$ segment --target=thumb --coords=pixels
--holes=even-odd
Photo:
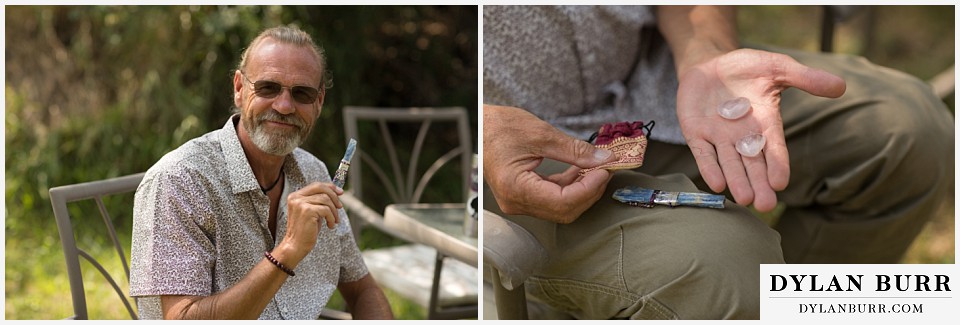
[[[840,77],[825,71],[803,65],[791,58],[783,63],[783,84],[800,89],[814,95],[822,97],[837,98],[844,94],[846,87],[845,81]]]
[[[608,162],[616,161],[617,158],[612,151],[598,148],[587,142],[574,138],[559,131],[556,129],[552,136],[547,138],[547,143],[544,143],[541,148],[541,153],[543,157],[552,159],[563,162],[582,168],[588,168],[598,166]]]

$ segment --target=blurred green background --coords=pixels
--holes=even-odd
[[[344,149],[341,107],[348,105],[385,107],[464,106],[471,112],[472,135],[477,133],[478,27],[476,6],[253,6],[41,6],[6,6],[6,116],[6,229],[5,318],[10,319],[60,319],[73,315],[62,251],[48,196],[50,187],[108,178],[146,171],[159,157],[190,139],[223,126],[232,108],[231,79],[243,47],[263,29],[281,24],[295,25],[308,32],[325,50],[334,81],[312,136],[301,146],[335,169]],[[119,261],[113,257],[105,238],[89,234],[104,232],[97,213],[80,214],[96,206],[70,205],[79,242],[115,274],[123,274]],[[85,280],[91,319],[127,318],[119,301],[94,270]],[[132,197],[106,202],[118,229],[130,229]],[[424,311],[389,292],[398,318],[424,318]],[[437,191],[434,201],[463,201],[458,191]],[[129,255],[129,233],[120,239]],[[84,261],[81,268],[92,270]]]

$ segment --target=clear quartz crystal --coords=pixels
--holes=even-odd
[[[717,110],[720,116],[724,118],[732,120],[737,119],[743,116],[747,113],[750,108],[750,102],[747,98],[743,97],[738,97],[734,99],[728,100],[723,102],[718,105]]]
[[[753,157],[758,155],[762,150],[765,144],[765,138],[762,134],[753,133],[740,139],[736,144],[736,150],[742,155],[748,157]]]

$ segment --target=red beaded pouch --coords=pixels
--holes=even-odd
[[[591,168],[581,170],[580,175],[599,169],[613,170],[638,168],[642,165],[647,144],[647,138],[655,123],[652,121],[645,125],[642,121],[636,121],[634,122],[621,122],[604,124],[594,138],[593,143],[596,147],[613,151],[614,155],[619,158],[617,161]]]

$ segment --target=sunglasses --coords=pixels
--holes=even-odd
[[[274,98],[281,94],[284,88],[289,88],[292,98],[297,102],[303,104],[312,104],[316,102],[320,94],[320,90],[316,88],[305,86],[297,86],[287,87],[273,81],[264,80],[260,80],[253,82],[248,79],[242,71],[241,72],[243,79],[253,85],[255,94],[260,97],[269,99]]]

